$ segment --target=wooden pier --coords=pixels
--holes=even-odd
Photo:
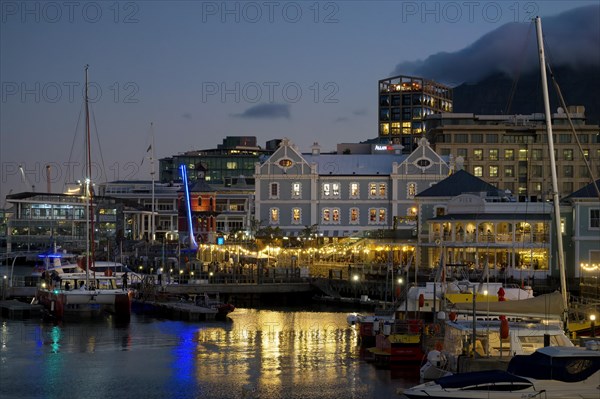
[[[0,302],[0,308],[2,317],[5,317],[11,319],[21,319],[41,316],[43,309],[41,305],[35,305],[23,302],[16,300],[5,300]]]
[[[165,302],[134,299],[132,305],[133,310],[137,312],[150,314],[154,316],[162,317],[175,320],[192,321],[199,321],[214,320],[218,313],[217,309],[210,308],[199,306],[192,302]]]

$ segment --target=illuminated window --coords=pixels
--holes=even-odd
[[[504,176],[507,177],[514,177],[514,167],[512,166],[505,166],[504,169]]]
[[[279,183],[270,183],[270,185],[269,198],[274,199],[279,198]]]
[[[291,159],[283,158],[285,159],[280,159],[278,163],[279,166],[285,169],[290,167],[293,165],[293,161]]]
[[[573,150],[571,149],[564,149],[563,152],[563,159],[568,161],[572,161],[573,159]]]
[[[293,182],[295,183],[292,183],[292,198],[301,198],[301,183],[297,182]]]
[[[386,196],[386,189],[387,185],[384,183],[380,183],[379,186],[379,197],[385,198]]]
[[[279,208],[270,208],[270,223],[273,224],[278,224],[279,222]]]
[[[301,224],[302,222],[301,213],[301,209],[299,208],[292,208],[292,224]]]
[[[483,150],[481,149],[475,149],[473,152],[473,154],[474,160],[478,161],[482,161],[483,159]]]
[[[386,220],[386,209],[384,208],[380,208],[378,212],[378,217],[379,215],[378,222],[381,224],[385,224]]]
[[[340,222],[340,209],[338,208],[324,208],[322,211],[322,223],[327,224],[339,224]]]
[[[390,131],[390,127],[389,123],[381,123],[380,126],[380,134],[383,135],[389,135]]]
[[[474,166],[473,173],[474,176],[478,177],[482,177],[483,175],[483,167],[481,166]]]
[[[369,224],[375,224],[377,220],[377,210],[373,208],[372,208],[370,209],[369,210]]]
[[[368,223],[371,224],[386,224],[387,220],[386,213],[386,209],[384,208],[370,208],[369,211],[369,219]]]
[[[359,209],[357,208],[350,208],[350,214],[349,221],[350,219],[350,224],[359,224]]]
[[[226,163],[226,169],[237,169],[238,167],[237,162],[233,161],[229,161],[227,162]]]
[[[527,160],[528,156],[528,150],[526,149],[519,149],[519,153],[518,155],[520,160],[524,161]]]
[[[490,149],[489,152],[489,160],[492,161],[498,161],[498,149]]]
[[[351,183],[350,184],[350,198],[359,198],[360,193],[359,190],[359,184],[355,182]]]
[[[494,165],[490,165],[489,168],[489,176],[492,177],[498,177],[498,166]]]
[[[514,150],[512,149],[505,149],[504,152],[504,159],[507,160],[514,160]]]
[[[410,198],[414,198],[414,197],[417,193],[417,187],[416,183],[412,182],[407,184],[407,197]]]
[[[325,198],[339,198],[340,196],[340,184],[338,183],[323,183],[322,188],[322,197]]]
[[[377,191],[377,185],[374,183],[369,183],[369,198],[373,198],[376,197]]]

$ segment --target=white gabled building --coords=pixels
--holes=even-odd
[[[383,229],[416,230],[416,208],[415,195],[448,176],[451,170],[450,164],[431,149],[426,139],[420,140],[419,145],[411,154],[401,154],[401,146],[373,144],[371,154],[321,153],[318,144],[313,145],[311,154],[302,154],[290,140],[284,139],[277,150],[262,164],[255,164],[255,218],[267,226],[279,227],[286,236],[298,236],[305,226],[317,225],[319,235],[327,237],[341,237],[363,232]]]

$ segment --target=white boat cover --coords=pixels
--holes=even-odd
[[[496,302],[490,302],[480,301],[476,302],[476,312],[480,314],[488,313],[495,315],[513,315],[539,317],[550,317],[561,318],[564,312],[562,296],[560,292],[556,291],[555,292],[538,296],[533,298],[519,300]],[[448,311],[457,311],[461,313],[468,313],[473,311],[473,303],[456,303]]]

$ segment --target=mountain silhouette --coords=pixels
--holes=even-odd
[[[455,87],[453,92],[454,104],[454,112],[459,113],[490,114],[521,114],[544,113],[540,73],[539,70],[523,74],[517,79],[502,73],[496,73],[483,79],[476,83],[465,83]],[[585,107],[586,120],[588,124],[600,124],[600,99],[595,88],[600,87],[600,70],[595,66],[579,67],[563,66],[565,67],[554,68],[552,72],[561,90],[567,106],[581,105]],[[548,81],[551,111],[556,112],[557,108],[561,106],[550,76],[548,73]]]

